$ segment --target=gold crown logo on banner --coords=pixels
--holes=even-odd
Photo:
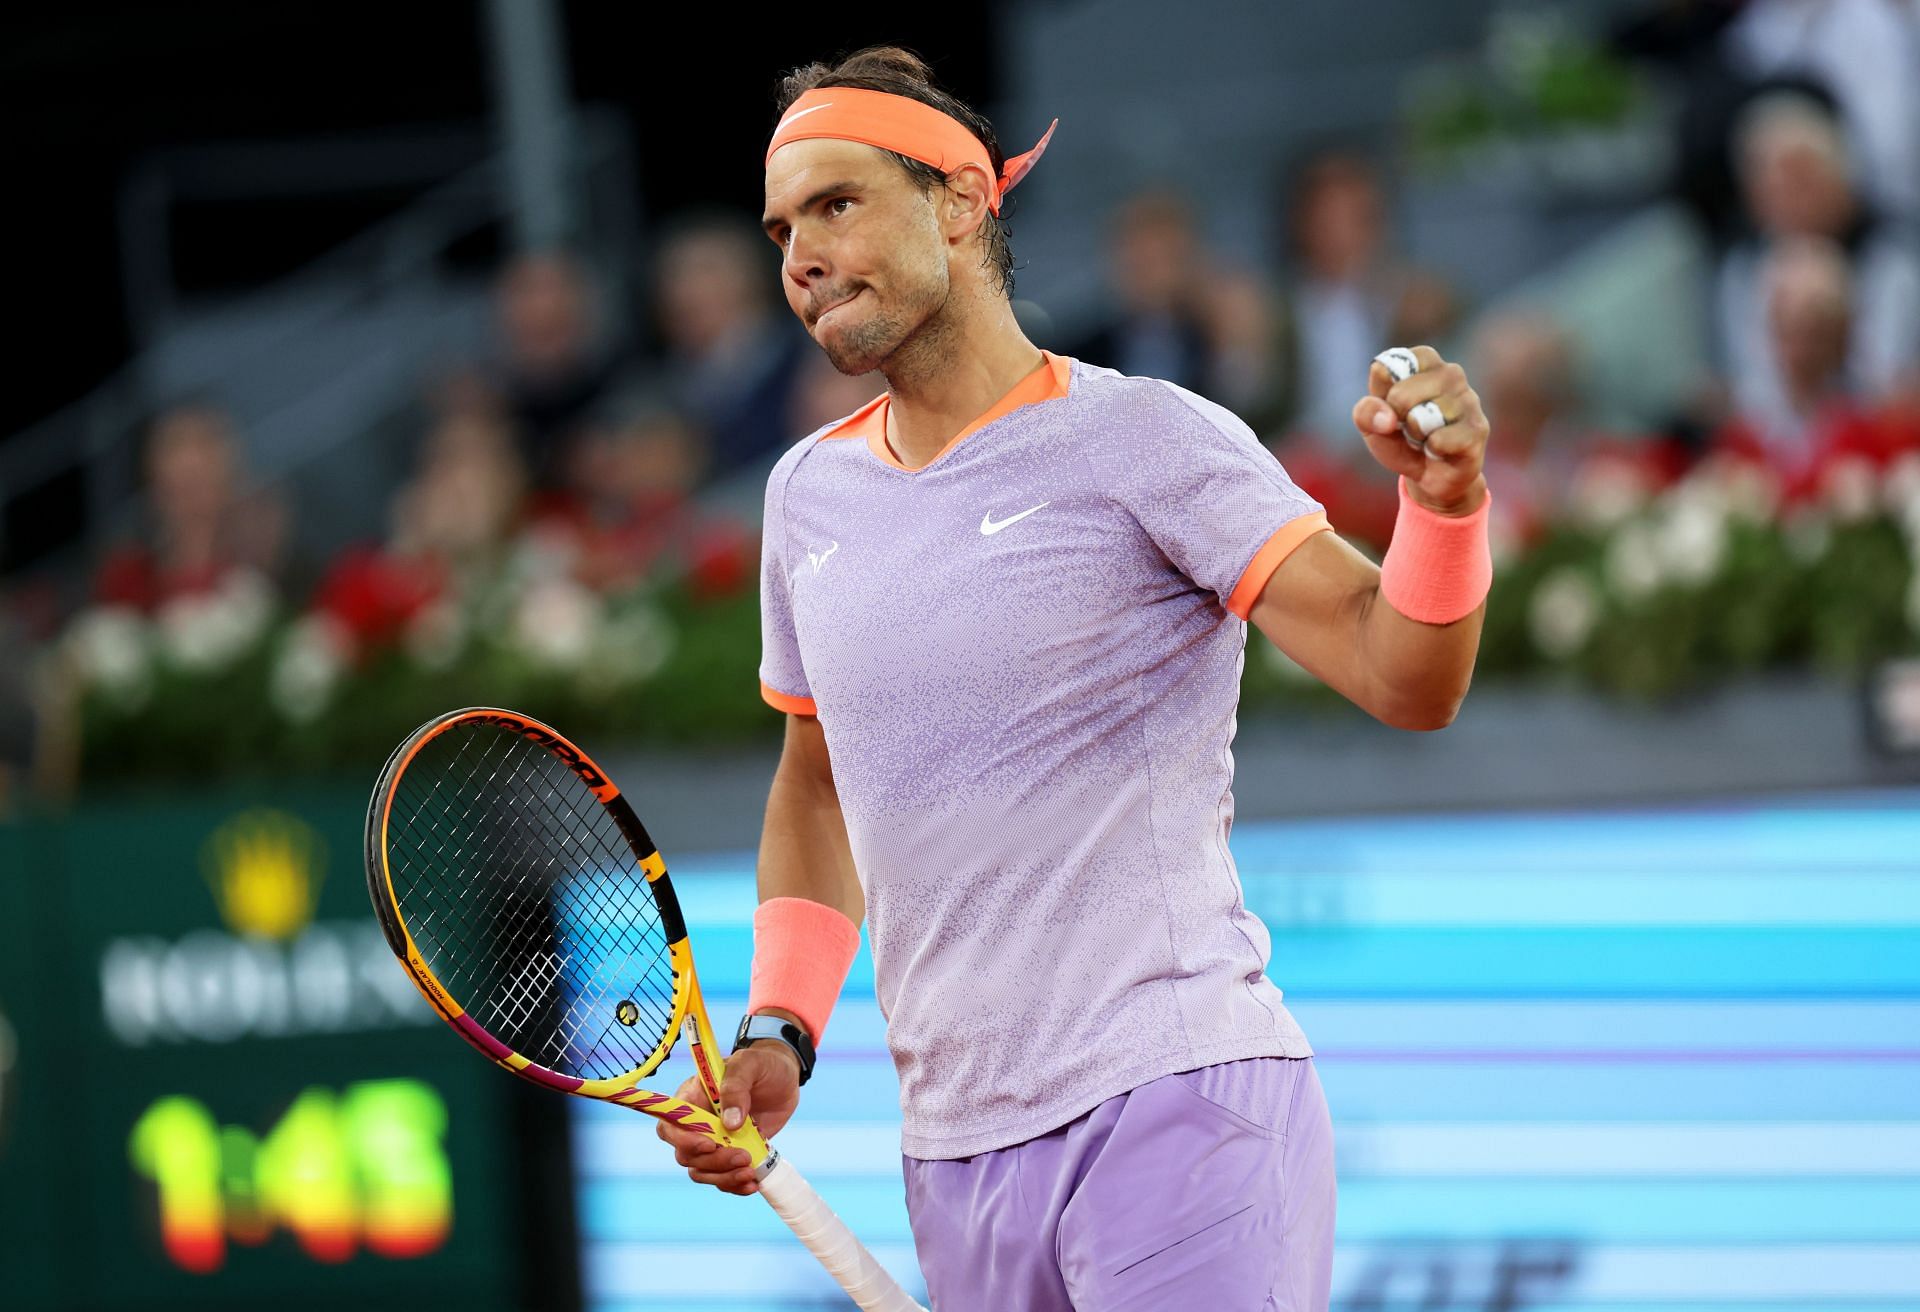
[[[209,836],[203,848],[203,866],[223,921],[238,934],[290,940],[311,922],[323,873],[325,844],[308,824],[286,812],[259,807],[229,818]]]

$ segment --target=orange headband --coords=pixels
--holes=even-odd
[[[776,150],[794,141],[821,138],[851,140],[911,157],[949,174],[966,164],[976,164],[991,175],[990,155],[982,142],[958,120],[915,99],[866,89],[829,87],[807,91],[793,103],[775,130],[766,155],[768,163]],[[1032,150],[1008,160],[995,182],[989,209],[998,216],[1003,196],[1023,178],[1044,152],[1058,123],[1057,118]]]

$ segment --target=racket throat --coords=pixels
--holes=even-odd
[[[690,1014],[682,1021],[681,1032],[702,1083],[717,1109],[719,1102],[721,1074],[715,1070],[702,1039],[701,1031],[695,1016]]]

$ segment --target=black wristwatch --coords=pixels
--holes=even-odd
[[[780,1016],[767,1014],[752,1014],[743,1017],[736,1033],[733,1051],[737,1052],[744,1046],[753,1041],[771,1039],[785,1043],[796,1055],[800,1068],[798,1083],[803,1086],[809,1081],[815,1064],[815,1052],[812,1040],[801,1026]]]

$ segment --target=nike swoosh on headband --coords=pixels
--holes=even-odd
[[[784,127],[797,119],[818,111],[832,107],[832,102],[824,102],[791,114],[780,123],[779,127]]]

